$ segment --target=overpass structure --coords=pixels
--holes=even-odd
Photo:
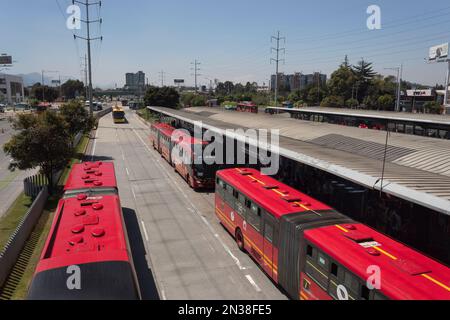
[[[414,136],[392,132],[387,136],[386,132],[292,119],[283,115],[251,114],[208,108],[195,108],[179,110],[157,107],[147,107],[150,111],[182,128],[192,129],[194,122],[202,122],[203,128],[228,136],[227,129],[249,128],[262,129],[280,129],[279,145],[280,169],[277,178],[331,205],[346,214],[419,249],[445,262],[450,264],[450,252],[448,252],[450,223],[450,149],[449,140]]]

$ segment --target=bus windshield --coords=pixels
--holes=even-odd
[[[125,114],[124,111],[114,111],[113,114],[113,118],[117,119],[121,119],[124,118]]]

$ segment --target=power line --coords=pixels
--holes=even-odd
[[[280,48],[280,41],[283,40],[285,44],[285,39],[284,37],[280,37],[280,31],[277,31],[277,36],[273,36],[271,37],[271,41],[272,43],[275,39],[276,41],[276,48],[272,47],[271,48],[271,52],[275,52],[276,56],[276,58],[272,58],[271,57],[270,62],[274,61],[276,63],[275,84],[275,92],[274,96],[275,106],[276,108],[278,105],[278,87],[279,67],[279,62],[283,61],[284,64],[285,60],[286,59],[280,59],[280,54],[281,50],[285,55],[285,48]]]
[[[89,87],[88,96],[90,104],[90,114],[93,114],[93,101],[92,73],[91,50],[91,41],[98,40],[103,40],[102,36],[91,38],[90,33],[90,23],[102,23],[102,18],[94,20],[89,20],[89,6],[97,6],[101,7],[102,1],[91,3],[87,0],[84,2],[72,0],[73,5],[75,3],[85,6],[86,16],[86,20],[79,19],[80,21],[86,24],[87,29],[87,33],[86,37],[82,37],[74,34],[74,39],[79,38],[87,41],[87,49],[88,67],[89,83]]]
[[[198,92],[197,79],[201,74],[198,73],[198,72],[200,69],[198,67],[201,63],[196,60],[195,61],[191,63],[194,67],[190,69],[194,71],[194,74],[192,74],[195,78],[195,90],[196,94]]]
[[[383,29],[391,29],[410,24],[416,24],[421,21],[431,20],[439,17],[448,15],[450,12],[442,13],[450,9],[450,7],[446,7],[431,11],[421,14],[404,18],[405,19],[397,19],[393,20],[383,23]],[[330,33],[319,36],[307,37],[293,39],[296,43],[298,41],[301,42],[305,41],[312,42],[324,40],[342,38],[354,35],[363,34],[367,34],[373,31],[364,28],[363,30],[360,28],[355,28],[344,31],[335,33]],[[430,17],[424,17],[434,13],[439,13],[439,14],[428,16]],[[397,23],[403,21],[407,21],[409,22]]]

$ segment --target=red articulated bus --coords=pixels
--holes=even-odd
[[[154,149],[158,150],[159,152],[159,133],[162,128],[170,128],[172,127],[168,124],[164,123],[152,123],[151,127],[150,142]]]
[[[251,102],[241,102],[243,103],[238,103],[236,111],[255,113],[258,113],[258,109],[257,105]]]
[[[215,210],[220,222],[235,237],[238,247],[248,253],[276,283],[286,291],[292,299],[313,300],[329,300],[333,299],[366,300],[400,299],[413,300],[434,300],[441,299],[450,300],[450,272],[449,268],[384,235],[337,212],[328,206],[253,169],[227,169],[217,172],[216,183]]]
[[[165,123],[154,123],[151,127],[150,141],[153,146],[176,170],[188,183],[193,189],[206,188],[213,188],[217,166],[207,165],[203,160],[203,150],[208,144],[208,142],[200,140],[191,136],[187,135],[181,130],[178,131],[173,127]],[[195,148],[201,144],[202,151],[202,155],[195,154]],[[173,155],[176,159],[171,159]]]
[[[151,140],[156,139],[156,150],[160,153],[162,157],[168,161],[169,163],[173,162],[171,160],[171,145],[172,135],[175,130],[176,129],[167,124],[162,125],[161,123],[161,125],[157,127],[156,135],[155,138],[151,138]],[[152,133],[151,136],[153,135]]]
[[[118,194],[117,180],[116,180],[114,164],[110,162],[86,162],[82,164],[74,164],[70,172],[64,187],[64,198],[73,197],[80,193],[89,193],[90,195],[107,194]]]
[[[65,195],[59,202],[51,228],[33,278],[28,298],[34,300],[89,300],[93,299],[110,300],[118,299],[123,300],[140,299],[140,292],[130,249],[120,201],[117,191],[113,163],[97,163],[75,164],[65,188]]]
[[[215,175],[214,166],[205,164],[203,157],[203,149],[210,143],[185,134],[181,132],[177,132],[172,138],[172,153],[172,164],[180,175],[186,180],[190,187],[194,189],[205,188],[213,188],[215,184]],[[196,154],[196,150],[198,147],[201,151],[200,155]]]

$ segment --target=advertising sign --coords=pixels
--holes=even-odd
[[[11,65],[12,63],[12,56],[8,55],[0,55],[0,65]]]
[[[429,53],[429,60],[430,62],[437,61],[442,61],[448,59],[449,43],[443,43],[445,44],[438,45],[430,48]]]

